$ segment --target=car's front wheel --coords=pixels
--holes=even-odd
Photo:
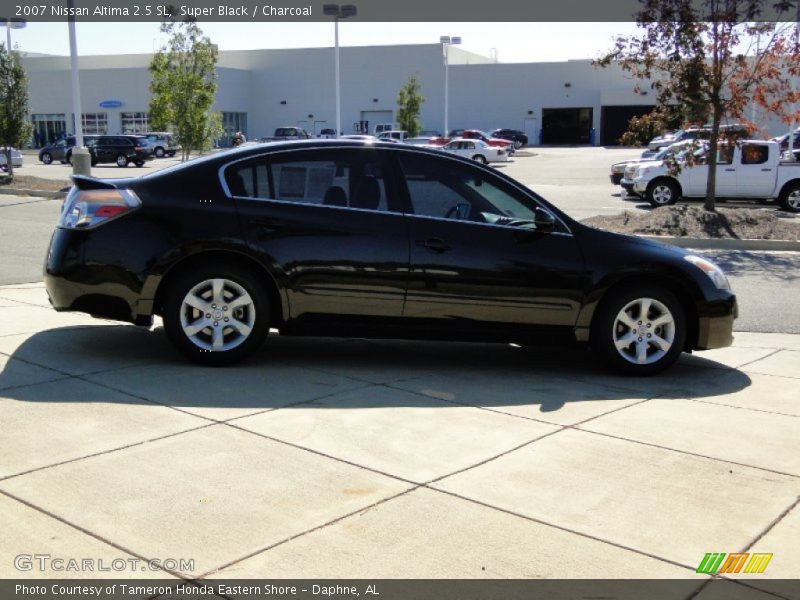
[[[671,205],[677,201],[680,195],[678,187],[676,183],[668,179],[662,179],[652,182],[648,187],[646,193],[646,197],[651,206],[656,207]]]
[[[165,295],[163,319],[166,333],[173,345],[184,355],[195,362],[209,366],[219,366],[239,362],[254,352],[261,346],[269,331],[269,299],[263,287],[249,270],[240,266],[212,263],[187,270],[171,282]]]
[[[685,311],[678,300],[669,290],[656,286],[638,285],[624,289],[612,290],[599,307],[592,325],[590,340],[593,350],[612,368],[626,375],[653,375],[669,367],[679,358],[684,346],[687,328]]]
[[[160,147],[156,147],[154,152],[156,157],[161,158],[165,157],[165,152],[164,148]]]
[[[42,162],[46,165],[47,165],[51,164],[53,159],[51,154],[50,154],[46,152],[41,155],[41,162]]]
[[[513,146],[514,144],[514,148],[518,150],[519,149],[521,148],[523,144],[522,143],[520,140],[515,140]]]

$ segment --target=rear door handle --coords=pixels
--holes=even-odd
[[[729,172],[733,172],[737,169],[733,168],[726,168],[725,171]]]
[[[279,230],[288,226],[287,223],[275,218],[259,217],[250,220],[250,223],[263,231],[274,232]]]
[[[770,172],[773,170],[770,168],[762,168],[761,171],[764,172]]]
[[[437,253],[441,253],[451,249],[450,245],[445,241],[439,238],[430,238],[426,240],[417,240],[417,245],[422,246],[432,251]]]

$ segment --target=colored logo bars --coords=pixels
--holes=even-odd
[[[727,573],[730,574],[743,572],[749,574],[759,574],[764,572],[767,566],[773,557],[773,553],[733,553],[729,554],[723,553],[707,553],[697,568],[696,572],[707,574]]]

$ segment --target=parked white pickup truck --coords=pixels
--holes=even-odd
[[[720,198],[743,199],[764,199],[777,200],[783,209],[793,212],[800,212],[800,162],[782,161],[779,146],[776,142],[747,140],[733,145],[723,145],[719,146],[716,179],[716,196]],[[670,174],[671,166],[660,161],[644,162],[629,166],[625,174],[626,179],[632,181],[632,191],[644,197],[654,207],[673,204],[680,198],[705,198],[708,167],[701,152],[695,154],[695,164],[691,166],[683,164],[679,174]]]

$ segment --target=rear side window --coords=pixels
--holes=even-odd
[[[225,180],[232,195],[238,197],[367,210],[394,211],[389,203],[383,169],[377,153],[373,151],[350,150],[346,151],[312,151],[314,150],[262,157],[228,167],[225,172]]]
[[[769,153],[769,149],[766,145],[750,144],[742,144],[742,164],[763,164],[768,161]]]

